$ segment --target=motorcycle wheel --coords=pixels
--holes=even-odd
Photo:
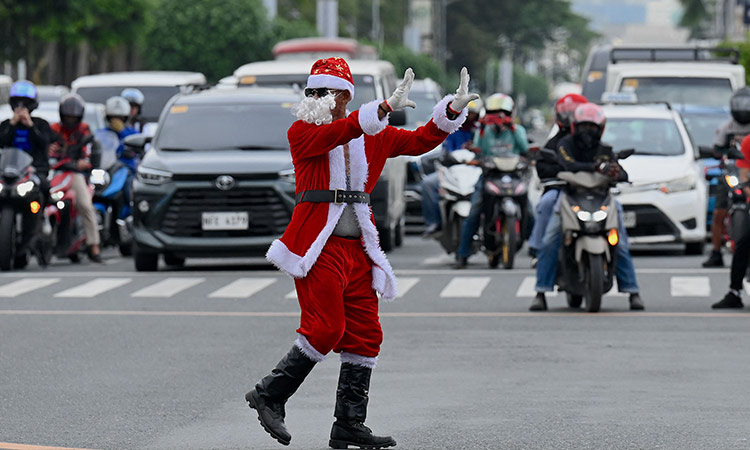
[[[0,270],[5,271],[11,270],[15,259],[16,241],[15,216],[15,210],[9,206],[2,209],[0,213]]]
[[[132,247],[132,243],[127,243],[129,244],[120,244],[119,246],[119,250],[122,256],[132,256],[133,252]]]
[[[587,312],[599,312],[603,293],[604,273],[602,255],[586,253],[587,262],[584,266],[584,276],[586,291],[585,299]]]
[[[489,268],[497,268],[499,265],[500,261],[500,257],[497,255],[493,254],[489,254],[488,257]]]
[[[566,293],[566,297],[567,303],[570,308],[580,308],[582,304],[583,298],[583,296]]]
[[[506,270],[512,269],[517,248],[517,241],[519,240],[518,229],[518,220],[514,218],[510,218],[503,224],[503,238],[502,253],[503,265]]]
[[[457,252],[460,244],[461,234],[462,229],[465,219],[455,213],[452,219],[450,241],[450,248],[452,249],[449,253]]]
[[[79,263],[80,261],[80,257],[79,253],[75,252],[67,255],[68,259],[73,263]]]
[[[15,269],[22,269],[26,267],[28,265],[29,261],[29,253],[24,253],[15,255],[13,267]]]

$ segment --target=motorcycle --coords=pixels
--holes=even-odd
[[[474,165],[466,165],[475,158],[475,153],[469,150],[461,149],[452,152],[443,157],[435,163],[439,181],[439,204],[443,226],[441,231],[436,238],[447,253],[455,253],[459,246],[462,227],[471,210],[471,197],[475,189],[476,184],[482,172],[481,168]]]
[[[561,219],[562,239],[558,259],[557,285],[560,291],[565,291],[568,305],[573,308],[579,308],[585,299],[587,312],[599,312],[602,296],[612,288],[616,269],[620,218],[614,196],[609,192],[614,183],[610,178],[597,172],[559,172],[558,178],[564,188],[560,200],[559,211]],[[616,159],[623,159],[633,154],[633,149],[619,151]]]
[[[740,140],[733,140],[734,145],[723,151],[718,151],[710,147],[698,147],[701,158],[717,160],[717,164],[705,167],[706,178],[709,182],[718,185],[722,185],[729,198],[729,209],[725,222],[726,226],[723,241],[727,243],[730,252],[734,252],[734,244],[738,238],[748,227],[748,207],[743,189],[747,183],[740,183],[739,174],[739,169],[736,165],[735,160],[745,160],[740,148]]]
[[[528,166],[526,159],[508,150],[499,153],[495,156],[484,158],[480,164],[484,175],[482,240],[484,250],[488,257],[489,266],[496,269],[502,261],[504,269],[512,269],[516,253],[521,247],[524,239],[522,231],[525,227],[528,186],[526,174]]]
[[[27,153],[16,148],[5,148],[0,151],[0,270],[7,271],[14,268],[19,269],[24,267],[29,263],[28,255],[30,250],[35,252],[41,266],[46,266],[48,261],[43,252],[38,252],[35,244],[39,242],[39,234],[38,230],[23,229],[31,224],[37,224],[46,193],[42,193],[42,184],[32,164],[34,159]]]
[[[94,133],[100,152],[100,161],[92,171],[90,180],[94,187],[93,203],[96,210],[102,246],[117,246],[123,256],[130,256],[132,252],[132,234],[133,226],[132,211],[127,193],[133,177],[133,173],[131,169],[117,158],[117,152],[120,142],[117,134],[109,130],[99,130]]]

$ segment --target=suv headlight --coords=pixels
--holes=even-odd
[[[167,171],[139,166],[137,170],[136,176],[138,180],[146,184],[159,185],[163,184],[171,180],[173,174]]]
[[[290,183],[295,184],[296,179],[294,170],[293,168],[291,169],[284,170],[279,172],[279,178]]]
[[[660,190],[665,193],[669,193],[682,192],[692,190],[696,187],[696,177],[692,174],[684,177],[673,180],[665,183],[661,185]]]

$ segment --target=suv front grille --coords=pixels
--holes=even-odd
[[[228,237],[273,236],[282,234],[290,220],[290,214],[279,195],[273,188],[238,188],[227,191],[208,188],[206,189],[178,189],[175,193],[167,207],[161,223],[161,230],[168,235],[186,237]],[[234,230],[206,231],[202,230],[202,212],[242,212],[248,212],[249,218],[249,228],[245,230]]]

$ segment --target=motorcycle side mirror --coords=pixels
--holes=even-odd
[[[635,153],[635,149],[631,148],[627,149],[624,149],[617,152],[617,159],[625,159],[631,156]]]
[[[727,153],[727,157],[731,159],[742,160],[744,160],[744,154],[739,150],[733,147],[730,147]]]
[[[407,116],[405,110],[398,110],[392,111],[389,115],[389,125],[394,126],[402,126],[406,125],[407,121]]]
[[[699,146],[698,151],[699,149],[699,159],[712,159],[717,157],[712,147],[704,146]]]
[[[152,137],[144,134],[135,134],[126,137],[123,142],[125,146],[138,153],[143,153],[146,144],[152,142]]]

